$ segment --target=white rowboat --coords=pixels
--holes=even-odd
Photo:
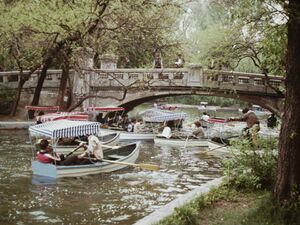
[[[140,142],[135,143],[120,147],[116,149],[107,149],[104,153],[104,159],[115,160],[116,163],[110,162],[103,162],[99,161],[95,163],[91,164],[79,165],[56,165],[48,163],[42,163],[33,158],[32,162],[32,168],[33,174],[38,175],[55,178],[64,177],[74,177],[107,172],[110,172],[118,170],[128,166],[129,165],[125,163],[134,163],[137,159],[139,155]],[[95,122],[79,121],[61,120],[56,121],[52,121],[42,124],[36,125],[29,127],[30,136],[43,136],[50,137],[55,148],[59,138],[70,137],[82,136],[87,135],[94,135],[99,133],[100,129],[100,123]],[[34,152],[35,157],[35,148],[33,148]],[[117,162],[122,163],[124,164],[117,164]]]
[[[57,165],[45,163],[41,163],[33,159],[32,166],[33,174],[43,176],[54,178],[69,177],[75,177],[88,175],[93,174],[105,173],[114,171],[122,169],[129,165],[115,164],[116,163],[102,162],[100,161],[95,163],[82,165]],[[104,151],[104,159],[113,160],[117,162],[131,163],[135,163],[139,155],[139,151],[140,143],[139,142],[120,147],[117,149],[111,149]]]

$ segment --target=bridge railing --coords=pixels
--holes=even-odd
[[[123,86],[138,87],[144,86],[157,87],[193,87],[216,88],[227,90],[239,90],[265,92],[274,92],[273,90],[267,87],[266,78],[263,74],[245,73],[229,71],[211,70],[206,70],[198,67],[196,68],[183,68],[177,69],[173,68],[159,69],[122,69],[104,70],[96,69],[84,72],[91,74],[91,79],[90,86],[95,89],[114,87],[118,88]],[[16,88],[20,77],[19,71],[11,71],[9,72],[0,72],[0,83],[12,88]],[[44,86],[49,87],[57,88],[61,77],[61,70],[48,70]],[[39,70],[31,75],[29,81],[25,83],[25,88],[32,88],[36,87],[37,81],[41,71]],[[269,76],[269,83],[276,87],[284,87],[284,78],[277,76]],[[74,70],[71,70],[71,77],[74,73]],[[29,71],[23,71],[25,75]]]

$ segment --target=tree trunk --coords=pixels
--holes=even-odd
[[[23,86],[27,80],[23,78],[22,79],[23,73],[20,73],[21,78],[20,79],[19,83],[18,84],[17,94],[15,102],[14,101],[11,113],[11,116],[15,116],[16,114],[17,109],[20,99]]]
[[[37,86],[35,90],[33,99],[31,105],[34,106],[38,105],[40,97],[41,92],[43,87],[43,84],[47,74],[48,67],[51,65],[52,61],[52,57],[48,57],[43,64],[43,69],[42,67],[41,73],[39,77]],[[29,118],[32,119],[34,116],[34,111],[30,110],[28,113]]]
[[[24,85],[29,78],[40,66],[40,64],[37,65],[31,68],[28,74],[24,74],[22,69],[20,72],[20,80],[18,84],[17,94],[16,101],[14,102],[11,114],[13,116],[15,116],[17,109],[21,96],[22,89]]]
[[[289,13],[288,36],[288,46],[286,68],[287,73],[286,82],[286,94],[283,118],[282,119],[282,125],[280,134],[279,155],[277,178],[273,194],[275,199],[282,202],[285,200],[292,202],[295,193],[300,194],[300,153],[299,149],[300,143],[300,87],[299,89],[300,81],[300,44],[299,40],[300,34],[300,2],[297,0],[289,0]]]
[[[66,94],[67,82],[68,82],[69,72],[69,62],[66,60],[65,60],[62,67],[62,76],[61,78],[59,90],[57,98],[57,103],[63,111],[65,110],[67,106],[65,105],[64,104],[64,98]]]

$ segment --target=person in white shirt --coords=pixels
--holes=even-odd
[[[136,133],[142,133],[144,128],[143,120],[142,119],[138,119],[136,123],[135,122],[133,132]]]
[[[83,141],[80,145],[84,147],[85,151],[85,152],[77,156],[79,161],[79,164],[89,164],[94,163],[104,158],[103,151],[103,147],[107,148],[116,149],[120,147],[116,146],[102,145],[98,138],[99,137],[97,137],[93,135],[89,135],[88,138],[88,143],[87,147]]]
[[[168,123],[165,122],[164,127],[164,128],[161,134],[158,135],[158,137],[163,137],[168,139],[172,137],[172,131]]]
[[[201,118],[200,119],[201,123],[202,121],[202,126],[203,128],[207,128],[208,124],[208,121],[210,117],[209,116],[206,112],[203,112],[203,114]]]

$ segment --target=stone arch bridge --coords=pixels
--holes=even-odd
[[[95,96],[84,101],[84,106],[114,105],[123,106],[129,111],[139,104],[156,99],[169,96],[192,95],[198,95],[217,96],[238,99],[259,105],[279,115],[282,113],[284,96],[278,93],[266,84],[266,78],[264,74],[245,73],[229,71],[203,69],[199,66],[192,66],[188,68],[142,69],[119,69],[115,68],[111,69],[104,68],[100,69],[87,69],[79,71],[74,70],[70,72],[74,94],[79,99],[87,94]],[[41,98],[40,105],[44,105],[55,104],[58,89],[61,75],[61,70],[49,70],[44,85],[43,91]],[[19,78],[18,70],[9,72],[0,72],[0,83],[11,88],[16,88]],[[24,87],[23,104],[30,104],[31,98],[30,98],[37,83],[39,71],[32,75]],[[269,84],[282,90],[284,89],[284,78],[279,76],[269,76]],[[126,90],[126,94],[124,98],[124,90]]]

